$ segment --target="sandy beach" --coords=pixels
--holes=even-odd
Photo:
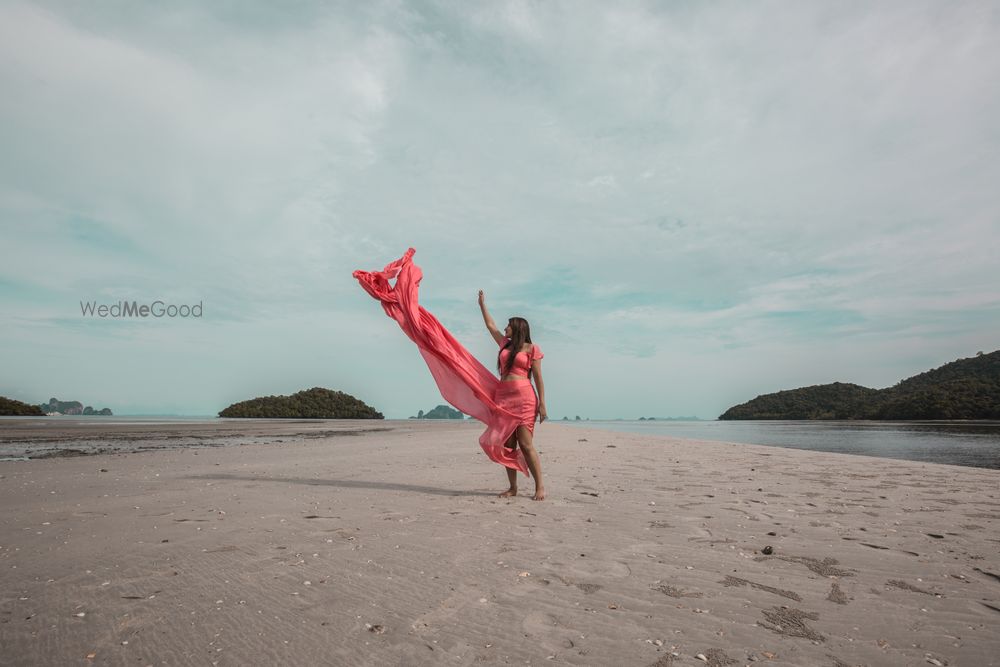
[[[535,429],[549,498],[531,501],[532,480],[520,478],[520,497],[499,499],[506,474],[477,445],[478,422],[316,422],[308,427],[317,436],[260,442],[273,426],[248,424],[231,436],[248,444],[0,462],[0,665],[637,665],[1000,665],[1000,471],[795,450],[615,433],[546,423]]]

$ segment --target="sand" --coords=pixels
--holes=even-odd
[[[499,499],[507,476],[478,449],[476,422],[328,422],[316,427],[355,432],[261,444],[256,424],[243,426],[249,444],[0,462],[0,663],[15,665],[659,665],[1000,665],[1000,471],[837,454],[614,433],[545,422],[535,430],[549,498],[531,501],[532,481],[521,477],[519,497]]]

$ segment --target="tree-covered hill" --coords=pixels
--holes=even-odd
[[[762,395],[748,402],[732,407],[720,416],[719,420],[760,419],[875,419],[898,420],[987,419],[1000,419],[1000,351],[955,361],[906,379],[892,387],[880,390],[871,389],[852,384],[836,383],[812,386]]]
[[[317,387],[287,396],[270,396],[251,399],[233,404],[219,412],[219,417],[263,418],[304,418],[327,419],[384,419],[383,415],[358,399],[343,392]]]
[[[7,416],[44,416],[45,414],[38,406],[30,405],[14,399],[10,399],[0,396],[0,415]]]
[[[872,418],[871,407],[876,400],[880,391],[853,384],[837,383],[819,385],[790,390],[759,396],[751,401],[729,408],[719,419],[836,419]],[[863,418],[857,414],[866,414]]]

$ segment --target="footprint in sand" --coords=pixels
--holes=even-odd
[[[603,587],[596,584],[588,583],[574,583],[574,585],[581,590],[586,594],[591,594],[601,589]]]
[[[737,664],[737,660],[730,657],[724,650],[717,648],[710,648],[697,655],[703,656],[703,661],[710,667],[725,667],[729,665]]]
[[[586,594],[591,594],[602,589],[601,585],[590,583],[578,582],[558,574],[554,576],[565,585],[570,586],[575,586]]]
[[[759,562],[774,559],[783,560],[789,562],[803,565],[816,574],[826,577],[832,576],[845,577],[853,576],[855,571],[842,569],[834,566],[840,564],[837,560],[830,557],[826,557],[821,561],[813,557],[805,556],[766,555],[756,557],[752,560]]]
[[[888,580],[885,585],[888,588],[897,588],[903,590],[934,596],[943,597],[931,591],[918,587],[903,580],[894,579],[892,580]]]
[[[558,656],[558,652],[574,648],[572,637],[576,635],[575,631],[562,625],[556,617],[545,612],[533,611],[528,614],[522,622],[522,627],[525,638],[539,646],[547,653]]]
[[[656,586],[652,589],[674,598],[699,598],[703,597],[703,592],[686,591],[680,588],[669,585],[663,584],[662,585]]]
[[[720,583],[727,587],[739,587],[748,586],[754,589],[760,590],[797,601],[801,601],[803,597],[793,591],[778,588],[741,578],[728,575]]]
[[[767,622],[758,621],[757,625],[776,633],[788,637],[798,637],[820,642],[825,641],[825,637],[806,624],[804,620],[819,620],[819,614],[812,612],[808,612],[785,606],[773,607],[769,610],[761,610]]]
[[[848,599],[845,593],[841,589],[837,582],[833,582],[830,590],[827,596],[827,600],[838,604],[845,605],[848,603]]]
[[[596,559],[590,560],[584,557],[572,564],[559,568],[567,577],[575,581],[583,581],[594,578],[625,578],[631,576],[631,569],[626,563]]]

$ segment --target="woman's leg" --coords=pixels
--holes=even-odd
[[[506,497],[515,496],[517,493],[517,470],[505,467],[509,483],[509,489],[506,491],[499,494],[499,497]],[[515,435],[512,434],[509,440],[505,443],[505,447],[516,448],[517,442]]]
[[[534,500],[541,500],[545,498],[545,492],[543,484],[539,457],[533,445],[533,438],[532,433],[526,426],[518,426],[516,431],[518,443],[526,459],[528,467],[535,482],[535,493],[533,497]]]

